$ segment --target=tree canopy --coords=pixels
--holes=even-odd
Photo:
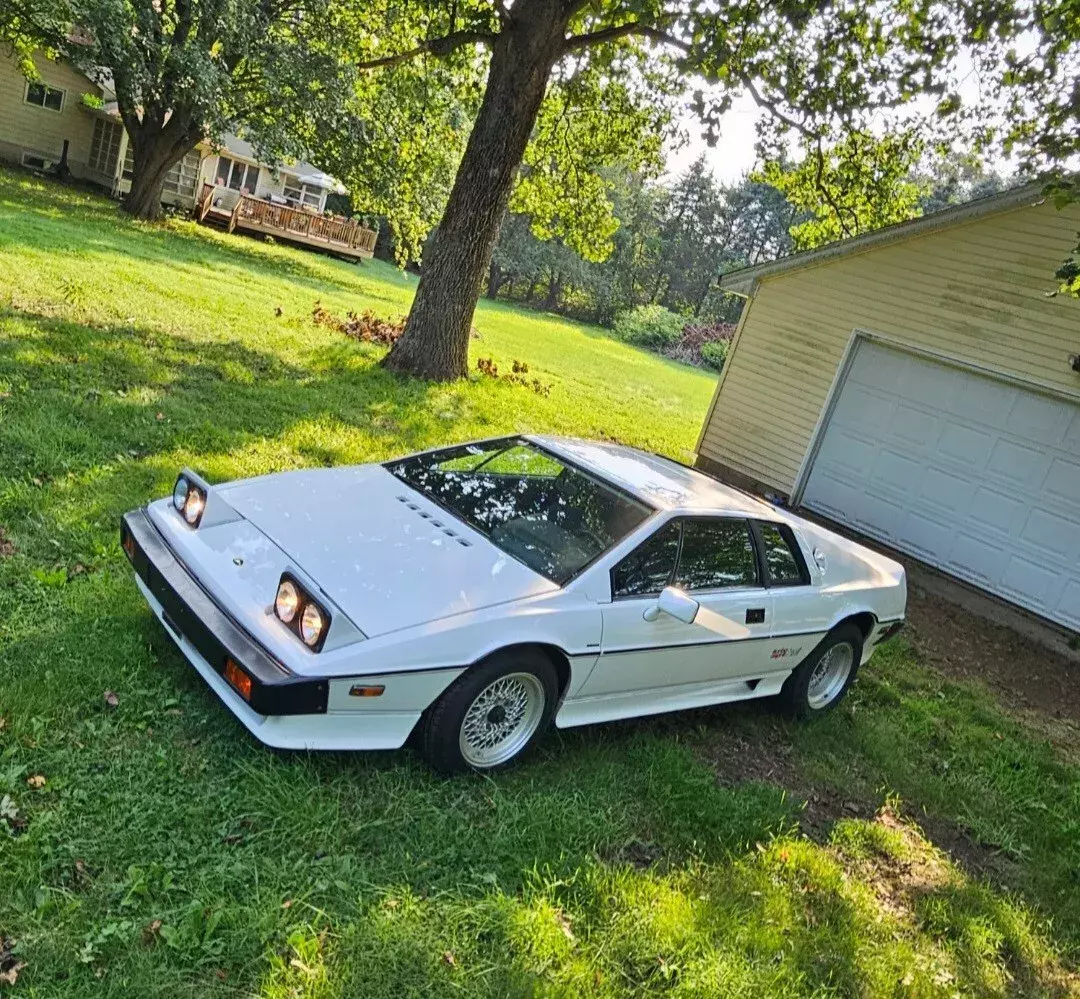
[[[359,142],[367,133],[357,100],[358,71],[352,58],[361,26],[344,0],[299,0],[295,2],[184,0],[0,0],[0,23],[5,24],[4,37],[26,57],[35,46],[60,53],[93,78],[109,78],[133,149],[134,175],[127,207],[136,214],[153,218],[160,210],[161,183],[169,169],[202,139],[218,139],[225,133],[240,128],[268,160],[301,157],[331,134],[336,142]],[[383,81],[380,87],[385,101],[394,78]]]
[[[691,0],[518,0],[512,3],[466,0],[434,11],[420,0],[389,0],[372,15],[384,28],[369,35],[361,64],[376,69],[416,59],[446,59],[461,51],[491,52],[483,99],[427,263],[407,328],[388,361],[393,369],[448,378],[463,373],[469,322],[519,166],[527,164],[514,206],[536,214],[538,233],[556,233],[571,243],[576,233],[551,227],[542,215],[571,192],[569,164],[555,159],[550,198],[530,198],[530,139],[549,134],[561,81],[593,76],[606,96],[636,78],[626,67],[649,66],[648,88],[700,79],[706,84],[690,100],[708,136],[717,139],[720,120],[737,93],[746,92],[767,112],[758,140],[763,158],[778,160],[796,142],[806,155],[800,171],[764,175],[776,185],[782,183],[796,207],[826,194],[836,202],[830,217],[807,219],[799,240],[817,242],[905,215],[918,207],[921,192],[908,175],[921,143],[965,130],[971,141],[1024,155],[1034,170],[1051,167],[1075,149],[1076,0],[1064,4],[970,0],[918,0],[892,5],[870,0],[792,0],[766,4],[754,0],[718,5]],[[603,182],[599,175],[575,190],[587,209],[571,216],[591,229],[591,245],[601,253],[615,243],[598,200]],[[955,68],[962,54],[984,75],[995,106],[966,106]],[[879,124],[890,122],[883,139]]]

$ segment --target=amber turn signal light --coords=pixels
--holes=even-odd
[[[360,685],[354,685],[350,688],[349,695],[355,697],[377,697],[382,695],[385,689],[385,685],[374,685],[370,686]]]
[[[246,701],[250,701],[252,688],[252,679],[230,658],[226,660],[224,678]]]

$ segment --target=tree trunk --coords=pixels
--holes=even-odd
[[[519,0],[513,5],[511,18],[494,40],[485,95],[437,233],[428,254],[404,332],[383,362],[389,370],[442,381],[466,376],[468,368],[468,345],[473,314],[514,181],[545,93],[552,67],[562,53],[570,5],[563,0]]]
[[[131,187],[123,202],[122,208],[136,218],[155,221],[162,216],[162,190],[165,179],[171,168],[198,144],[199,135],[191,136],[188,129],[174,126],[171,119],[163,129],[147,125],[129,132],[133,156],[133,173]]]
[[[555,274],[550,278],[547,294],[542,306],[545,310],[552,311],[556,310],[560,302],[562,291],[562,280],[560,274]]]
[[[499,291],[503,283],[503,273],[498,265],[493,260],[489,267],[486,297],[491,300],[497,299]]]

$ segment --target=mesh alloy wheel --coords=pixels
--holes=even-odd
[[[438,772],[449,774],[472,770],[488,772],[508,766],[531,747],[549,725],[559,698],[559,676],[554,663],[544,651],[533,646],[520,646],[497,652],[470,667],[452,683],[425,713],[418,729],[418,747],[426,760]]]
[[[539,680],[530,673],[512,673],[499,678],[483,689],[466,711],[460,728],[459,745],[462,756],[469,766],[480,769],[496,766],[511,759],[521,751],[536,731],[544,714],[545,691]]]

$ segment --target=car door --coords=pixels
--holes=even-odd
[[[812,577],[801,548],[791,527],[786,524],[768,521],[755,521],[753,525],[768,586],[773,596],[772,650],[771,655],[777,666],[795,667],[827,633],[831,605],[822,600],[817,587],[812,584]]]
[[[749,521],[740,518],[688,517],[668,522],[612,570],[612,601],[603,607],[601,654],[581,693],[584,698],[669,687],[708,687],[768,671],[772,599],[762,582]],[[687,625],[664,613],[648,621],[644,612],[654,605],[661,590],[668,585],[679,586],[701,603],[695,623]]]

